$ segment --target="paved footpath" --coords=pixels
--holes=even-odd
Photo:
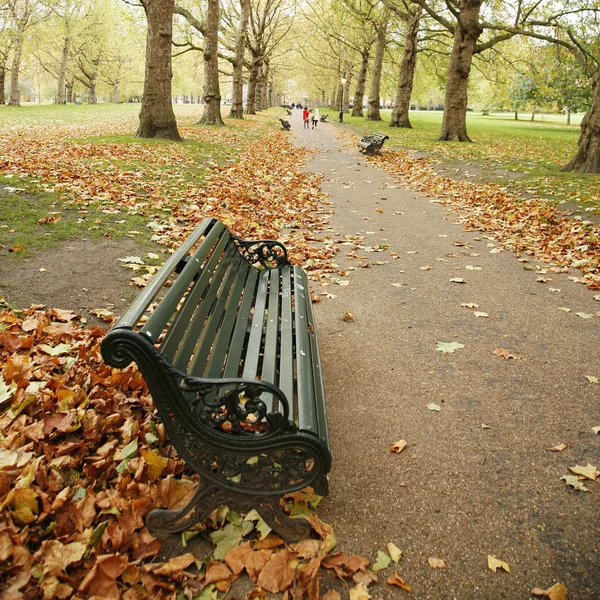
[[[318,514],[334,526],[340,550],[373,558],[392,541],[405,553],[397,568],[388,567],[382,581],[395,570],[412,586],[412,599],[530,599],[533,587],[545,589],[560,580],[573,600],[600,599],[600,482],[587,481],[588,493],[569,488],[561,479],[572,465],[600,465],[600,438],[591,428],[600,425],[600,385],[591,384],[585,376],[600,377],[600,305],[586,287],[571,281],[566,274],[538,273],[551,265],[534,261],[523,263],[483,232],[464,232],[452,212],[438,202],[405,189],[337,136],[337,126],[321,123],[316,130],[303,130],[299,110],[291,117],[293,142],[317,151],[307,169],[324,175],[322,189],[331,195],[333,208],[328,235],[338,242],[346,236],[365,236],[359,259],[346,257],[352,246],[340,244],[337,264],[348,271],[349,285],[315,286],[315,292],[334,294],[315,306],[325,380],[333,459],[329,495]],[[374,598],[397,598],[407,593],[382,582],[371,591]],[[510,573],[488,569],[487,554],[509,563]],[[458,342],[465,345],[453,353],[436,352],[436,342]],[[390,453],[387,448],[401,438],[409,444],[401,454]],[[428,565],[428,557],[444,559],[448,568],[438,570]],[[493,353],[500,347],[516,357],[507,359]],[[390,245],[383,253],[366,251],[380,245]],[[568,445],[562,453],[550,450],[561,442]],[[597,315],[589,320],[575,315],[579,312]],[[355,320],[342,320],[348,309]],[[437,403],[441,411],[427,409]],[[478,308],[460,306],[474,302]]]

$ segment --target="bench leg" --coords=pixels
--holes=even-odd
[[[281,507],[279,498],[273,496],[261,497],[232,492],[212,484],[205,486],[199,483],[192,497],[182,508],[170,510],[164,509],[153,509],[146,518],[146,524],[151,533],[158,537],[164,537],[191,529],[195,525],[205,519],[209,514],[220,506],[226,505],[233,510],[244,513],[256,508],[263,519],[275,532],[287,541],[296,541],[310,537],[311,525],[304,519],[289,517]]]

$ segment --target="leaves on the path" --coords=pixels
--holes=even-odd
[[[487,555],[488,564],[488,568],[494,572],[497,572],[498,569],[501,569],[509,573],[510,573],[510,568],[507,562],[501,560],[491,555]]]
[[[455,209],[457,219],[466,229],[490,232],[503,247],[518,254],[525,250],[541,261],[554,261],[557,265],[581,269],[585,275],[576,279],[592,289],[600,289],[600,227],[586,222],[568,218],[561,210],[538,198],[525,198],[511,193],[499,184],[455,180],[436,173],[432,160],[416,159],[407,151],[391,150],[369,159],[371,163],[387,171],[412,189],[416,189],[429,196],[438,198],[447,206]],[[502,248],[492,248],[491,253],[500,253]]]
[[[430,567],[434,568],[443,569],[447,568],[447,564],[444,559],[437,558],[433,557],[429,557],[428,559],[428,563]]]
[[[513,354],[506,350],[501,347],[498,347],[493,353],[498,356],[501,357],[505,358],[506,360],[511,359],[515,359],[516,355]]]
[[[412,591],[411,590],[410,586],[406,581],[400,577],[398,573],[395,573],[387,578],[387,583],[391,585],[399,587],[408,592]]]
[[[400,439],[402,440],[398,440],[391,445],[388,450],[391,452],[399,454],[400,453],[407,447],[407,443],[406,440]]]
[[[455,341],[451,342],[446,342],[436,341],[436,350],[445,353],[453,353],[457,350],[465,347],[465,345]]]
[[[574,467],[569,467],[570,471],[586,479],[593,480],[595,481],[600,474],[596,467],[589,463],[585,467],[577,465]]]
[[[567,444],[565,443],[561,443],[557,445],[556,445],[551,448],[551,451],[556,452],[560,452],[564,451],[567,447]]]
[[[592,384],[598,384],[599,382],[599,378],[595,376],[587,375],[584,377]]]
[[[568,594],[568,590],[562,583],[558,582],[546,590],[537,587],[532,590],[532,595],[541,597],[546,600],[567,600]]]
[[[560,478],[565,481],[567,486],[572,486],[575,490],[587,492],[590,491],[581,481],[585,478],[575,475],[565,475]]]
[[[383,551],[379,550],[375,562],[372,564],[371,569],[372,571],[377,572],[386,568],[387,568],[392,561],[391,557]]]
[[[441,411],[441,407],[438,404],[434,403],[429,403],[427,406],[428,410],[436,412],[440,412]]]
[[[388,542],[387,547],[389,554],[391,558],[394,563],[398,563],[402,558],[403,556],[403,552],[394,543],[390,542]]]

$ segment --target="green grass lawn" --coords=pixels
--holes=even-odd
[[[442,111],[410,111],[412,129],[389,128],[391,110],[381,110],[381,122],[368,122],[363,118],[344,115],[344,124],[362,135],[377,131],[391,136],[386,146],[425,152],[441,162],[464,161],[482,169],[496,172],[495,181],[499,181],[514,191],[540,195],[556,202],[579,203],[590,209],[600,210],[600,176],[569,173],[559,171],[576,153],[582,115],[572,115],[571,125],[567,127],[565,115],[535,115],[535,121],[530,121],[531,114],[522,114],[517,121],[512,113],[492,114],[488,116],[470,112],[467,116],[467,130],[473,143],[443,142],[436,140],[441,128]],[[338,111],[321,109],[322,113],[330,112],[330,122],[338,123]],[[507,173],[504,181],[496,175],[499,171]]]
[[[17,260],[65,240],[91,234],[107,234],[118,238],[132,230],[142,230],[149,238],[152,232],[143,224],[155,218],[169,219],[174,205],[185,202],[190,188],[201,188],[208,177],[221,165],[234,162],[252,144],[274,130],[273,114],[252,116],[240,121],[225,119],[228,127],[204,127],[196,124],[204,108],[199,105],[174,105],[179,130],[185,141],[176,142],[135,138],[141,104],[55,105],[32,105],[17,107],[0,106],[0,247],[18,249],[8,254],[9,260]],[[55,222],[45,223],[43,219],[50,215],[61,217]],[[223,107],[224,117],[229,111],[229,107]]]

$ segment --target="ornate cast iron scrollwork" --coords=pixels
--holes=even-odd
[[[172,367],[168,362],[164,361],[163,366],[178,383],[178,387],[183,392],[186,402],[193,414],[198,416],[201,422],[212,428],[241,435],[271,435],[283,430],[294,433],[297,429],[294,423],[289,420],[289,407],[288,400],[278,387],[268,383],[254,380],[233,379],[213,380],[187,376]],[[267,393],[278,401],[279,412],[269,412],[266,404],[260,397]]]
[[[257,265],[270,269],[290,265],[287,256],[287,251],[284,245],[274,240],[243,240],[233,235],[234,241],[239,250],[250,265]]]
[[[220,506],[226,505],[231,509],[243,513],[247,513],[258,505],[260,515],[276,533],[290,541],[300,540],[309,536],[311,528],[308,522],[304,519],[290,518],[285,512],[281,506],[278,498],[266,497],[249,497],[244,494],[231,492],[214,485],[204,485],[200,482],[192,498],[181,508],[172,510],[156,509],[150,512],[146,519],[146,524],[151,532],[160,537],[178,533],[189,529],[206,518],[211,512]]]

